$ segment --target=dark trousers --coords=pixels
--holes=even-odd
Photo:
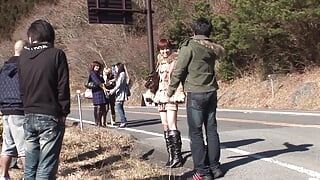
[[[94,112],[95,124],[101,126],[102,124],[103,126],[105,122],[106,123],[107,109],[108,106],[104,105],[106,104],[102,104],[100,105],[94,105]],[[102,121],[103,119],[103,123]]]
[[[110,95],[109,98],[109,104],[108,105],[111,112],[111,115],[115,115],[115,95],[113,94],[114,95]]]
[[[217,106],[217,91],[212,91],[210,92],[200,92],[202,93],[188,92],[187,95],[187,117],[189,129],[190,143],[191,149],[194,165],[195,170],[200,173],[204,175],[210,175],[210,169],[216,169],[220,165],[219,161],[220,157],[220,143],[219,136],[217,132],[216,110]],[[205,145],[202,128],[204,124],[205,129],[207,146],[207,149]]]

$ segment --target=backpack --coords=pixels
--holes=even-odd
[[[1,109],[11,109],[18,108],[22,106],[22,101],[19,86],[19,81],[17,69],[17,63],[5,63],[3,67],[1,68],[0,73],[0,105]]]

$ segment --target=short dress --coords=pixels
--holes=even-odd
[[[176,111],[179,103],[184,103],[185,99],[185,92],[184,94],[182,83],[180,83],[180,84],[173,96],[169,98],[167,95],[167,91],[170,83],[170,76],[177,60],[177,53],[172,53],[169,57],[165,58],[163,56],[159,54],[157,57],[158,61],[158,66],[157,71],[159,74],[160,79],[159,82],[159,87],[156,93],[154,98],[154,102],[158,104],[158,111],[174,110]]]
[[[101,105],[106,105],[108,102],[108,100],[105,95],[104,90],[99,86],[104,83],[104,81],[103,77],[100,76],[100,74],[94,71],[91,71],[90,73],[90,77],[91,81],[93,81],[96,86],[97,87],[92,88],[92,97],[93,95],[92,101],[94,106]]]

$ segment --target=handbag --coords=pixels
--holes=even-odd
[[[85,85],[86,88],[91,89],[98,87],[93,83],[95,82],[87,82]]]
[[[92,89],[97,88],[97,85],[92,81],[90,75],[87,82],[84,86],[87,87],[85,88]]]
[[[90,99],[92,99],[93,98],[92,91],[91,89],[86,89],[84,93],[84,97]]]
[[[127,97],[131,96],[131,93],[130,88],[128,84],[127,83],[125,89]]]
[[[155,71],[151,73],[147,78],[145,84],[144,83],[145,88],[150,89],[150,93],[151,92],[155,94],[157,91],[159,87],[159,83],[160,77],[157,71]]]

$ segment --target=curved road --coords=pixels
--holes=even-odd
[[[221,179],[236,180],[242,179],[255,180],[301,180],[320,180],[320,112],[275,111],[243,110],[219,109],[217,113],[218,118],[218,127],[220,135],[222,149],[221,154],[221,160],[222,166],[226,173]],[[151,156],[158,156],[162,161],[166,161],[166,153],[159,116],[155,107],[127,107],[125,108],[129,122],[128,127],[120,130],[129,133],[138,139],[138,141],[150,149],[160,153],[151,153]],[[189,142],[187,131],[186,114],[185,108],[180,108],[178,114],[178,125],[183,137],[183,148],[184,156],[187,160],[183,167],[192,170],[192,158],[190,157]],[[93,123],[92,107],[82,107],[82,119],[89,123]],[[69,120],[77,120],[79,116],[78,110],[75,106],[69,116]]]

